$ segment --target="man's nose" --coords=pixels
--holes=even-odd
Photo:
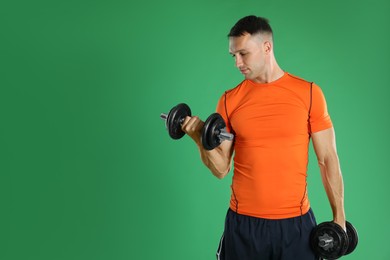
[[[238,69],[241,65],[243,65],[242,57],[240,55],[236,55],[235,58],[235,65]]]

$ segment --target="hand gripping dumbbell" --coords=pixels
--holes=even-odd
[[[211,150],[218,146],[225,140],[234,140],[234,135],[226,132],[226,125],[221,115],[216,112],[208,117],[202,129],[202,143],[203,147],[207,150]],[[166,127],[168,131],[170,137],[174,139],[179,139],[183,137],[185,133],[181,128],[181,126],[187,116],[191,116],[191,111],[188,105],[181,103],[176,106],[172,108],[168,114],[163,113],[160,115],[161,119],[165,120]]]
[[[337,224],[333,222],[324,222],[315,227],[312,231],[310,237],[310,243],[311,247],[317,256],[323,259],[332,260],[337,259],[354,251],[358,243],[358,235],[357,231],[350,222],[346,221],[346,226],[347,232],[344,231],[342,227]]]
[[[230,141],[234,139],[234,135],[226,131],[226,125],[222,117],[219,113],[212,113],[206,120],[204,126],[202,130],[202,141],[203,147],[207,150],[212,150],[218,146],[225,140],[230,140]]]
[[[160,116],[161,119],[165,120],[165,124],[168,131],[169,135],[172,139],[178,139],[182,138],[185,134],[186,133],[182,130],[181,126],[187,116],[191,116],[191,111],[189,107],[189,106],[184,103],[181,103],[176,106],[172,108],[168,114],[162,113]]]

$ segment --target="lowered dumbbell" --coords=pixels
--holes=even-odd
[[[234,139],[234,135],[226,131],[226,125],[222,117],[219,113],[212,113],[206,120],[204,126],[202,130],[202,141],[203,147],[207,150],[211,150],[215,148],[221,144],[224,140],[230,140],[230,141]]]
[[[169,136],[173,139],[178,139],[182,138],[185,134],[185,133],[186,132],[182,131],[181,126],[187,116],[191,116],[191,111],[189,107],[189,106],[184,103],[181,103],[172,108],[168,114],[162,113],[160,116],[161,119],[165,120],[166,129],[168,130]]]
[[[331,260],[340,258],[341,256],[349,254],[354,251],[358,243],[358,235],[357,231],[350,222],[346,221],[346,226],[347,232],[344,231],[342,227],[337,224],[333,222],[324,222],[315,227],[312,231],[310,237],[310,243],[311,247],[317,256],[323,259]]]

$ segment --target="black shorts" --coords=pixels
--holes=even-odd
[[[306,214],[297,217],[277,220],[264,219],[237,214],[229,208],[227,213],[224,233],[222,236],[217,252],[217,260],[319,260],[311,249],[309,244],[310,232],[316,225],[316,221],[313,213],[311,209]]]

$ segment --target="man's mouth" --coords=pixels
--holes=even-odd
[[[247,69],[240,69],[240,71],[242,74],[246,74],[250,71]]]

